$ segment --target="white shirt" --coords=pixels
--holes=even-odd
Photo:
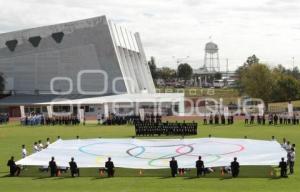
[[[286,142],[282,144],[282,147],[285,149],[287,149],[287,143]]]
[[[25,158],[27,155],[27,150],[24,148],[22,148],[22,158]]]
[[[41,142],[38,146],[40,152],[44,147],[42,143]]]
[[[37,145],[34,145],[33,149],[33,153],[35,153],[39,151],[39,149]]]
[[[290,161],[294,162],[295,160],[295,152],[290,152],[290,159],[291,157]]]

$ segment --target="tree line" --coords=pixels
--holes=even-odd
[[[159,79],[163,79],[164,81],[168,81],[176,79],[180,79],[186,81],[191,79],[193,74],[193,70],[191,66],[187,63],[183,63],[179,64],[177,70],[167,67],[157,68],[155,60],[154,56],[153,58],[152,56],[149,62],[148,60],[148,63],[152,76],[154,80]]]
[[[272,102],[285,101],[295,100],[300,99],[300,74],[299,70],[296,66],[292,69],[287,69],[281,65],[277,65],[276,67],[271,67],[266,64],[261,63],[259,59],[256,55],[251,55],[247,60],[242,66],[238,68],[236,72],[239,78],[237,82],[238,86],[237,87],[240,93],[247,95],[251,97],[263,99],[266,103]]]
[[[236,76],[238,76],[236,90],[237,88],[241,95],[246,95],[251,97],[263,99],[266,103],[270,102],[274,102],[296,100],[300,99],[300,72],[297,66],[292,69],[287,69],[282,65],[278,65],[275,67],[271,67],[266,64],[260,62],[260,59],[255,55],[251,55],[253,56],[248,57],[245,63],[236,70]],[[186,81],[191,79],[193,75],[193,69],[189,64],[185,63],[179,65],[177,70],[167,67],[157,68],[155,60],[152,56],[151,59],[148,63],[151,71],[152,76],[154,80],[160,78],[166,81],[182,79]],[[221,79],[221,74],[216,73],[212,78],[215,79]]]

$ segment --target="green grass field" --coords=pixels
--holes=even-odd
[[[239,97],[240,97],[238,92],[236,89],[228,88],[216,89],[218,88],[201,88],[197,87],[183,88],[176,88],[168,87],[166,88],[157,88],[157,92],[160,93],[183,93],[186,95],[184,96],[189,98],[202,97],[207,97],[212,98],[218,100],[221,98],[223,99],[223,103],[226,104],[233,103],[237,103]]]
[[[157,92],[160,93],[184,93],[186,98],[199,98],[197,97],[203,98],[205,97],[214,99],[218,101],[219,101],[221,97],[223,100],[223,104],[227,105],[228,104],[233,103],[237,104],[238,100],[241,99],[242,95],[241,96],[237,89],[231,88],[201,88],[197,87],[181,88],[165,87],[167,88],[157,88]],[[281,112],[285,110],[287,110],[287,105],[288,101],[283,101],[285,102],[277,102],[269,103],[269,110],[275,112]],[[300,100],[295,100],[297,101],[291,101],[294,107],[300,107]]]
[[[296,174],[286,179],[281,179],[273,178],[268,176],[268,169],[255,167],[243,167],[241,170],[241,177],[236,179],[231,179],[227,177],[223,178],[217,174],[203,178],[194,178],[192,173],[183,177],[169,178],[169,171],[162,171],[155,173],[145,171],[145,176],[138,176],[138,170],[117,170],[120,177],[111,178],[109,179],[96,176],[90,177],[71,178],[67,175],[55,178],[50,178],[39,175],[28,177],[6,177],[8,170],[6,163],[9,157],[13,154],[18,160],[20,157],[20,146],[25,143],[30,153],[32,143],[40,139],[45,140],[48,136],[54,141],[59,134],[64,139],[70,139],[75,138],[77,134],[82,138],[92,138],[101,137],[112,138],[129,137],[134,135],[134,131],[133,126],[113,126],[109,127],[99,126],[91,123],[84,126],[65,126],[23,127],[17,124],[12,123],[7,125],[0,125],[0,191],[6,192],[21,191],[40,191],[44,192],[51,191],[82,191],[107,191],[111,192],[118,191],[138,192],[143,191],[170,191],[174,192],[181,191],[255,191],[278,191],[282,192],[291,191],[300,191],[300,185],[299,181],[300,177],[298,173],[300,169],[299,163],[296,162],[295,168]],[[299,133],[300,126],[244,126],[242,122],[237,122],[231,126],[204,126],[199,124],[197,137],[206,137],[209,133],[216,137],[238,138],[242,138],[246,135],[250,138],[269,140],[273,134],[280,142],[283,137],[300,146]]]

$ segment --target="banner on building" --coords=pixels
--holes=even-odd
[[[289,117],[292,117],[293,115],[293,104],[289,103],[288,106],[288,113]]]
[[[53,110],[52,106],[47,106],[47,109],[48,117],[51,118],[53,117]]]
[[[24,106],[20,106],[21,118],[24,118],[25,116],[25,110]]]
[[[109,107],[107,103],[105,103],[104,106],[104,115],[106,119],[109,118]]]
[[[85,119],[84,113],[84,109],[79,109],[79,116],[80,122],[84,122],[84,117]]]
[[[224,110],[223,108],[224,112],[224,116],[227,117],[229,116],[229,110],[228,106],[224,106]]]
[[[142,107],[140,110],[139,108],[139,114],[142,122],[143,121],[145,120],[145,111]]]
[[[264,114],[264,104],[262,103],[260,104],[258,104],[257,108],[258,106],[258,112],[259,116],[263,116]]]

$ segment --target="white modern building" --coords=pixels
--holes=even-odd
[[[94,108],[91,112],[95,113],[104,109],[107,105],[119,101],[120,104],[126,104],[125,99],[131,99],[131,102],[142,104],[140,107],[146,107],[152,97],[158,103],[164,104],[155,104],[155,106],[175,107],[181,114],[184,110],[183,95],[179,94],[172,95],[168,94],[156,94],[155,88],[147,62],[144,50],[141,41],[139,33],[133,33],[122,27],[116,25],[104,16],[84,20],[12,32],[0,34],[0,71],[3,75],[5,80],[5,93],[10,95],[0,99],[0,107],[2,111],[9,111],[11,116],[16,116],[19,110],[21,105],[25,106],[26,112],[34,110],[40,112],[45,112],[45,106],[52,104],[56,104],[63,105],[72,103],[78,105],[80,100],[81,107],[84,106],[89,113],[89,107]],[[63,99],[68,101],[58,103],[57,101]]]

